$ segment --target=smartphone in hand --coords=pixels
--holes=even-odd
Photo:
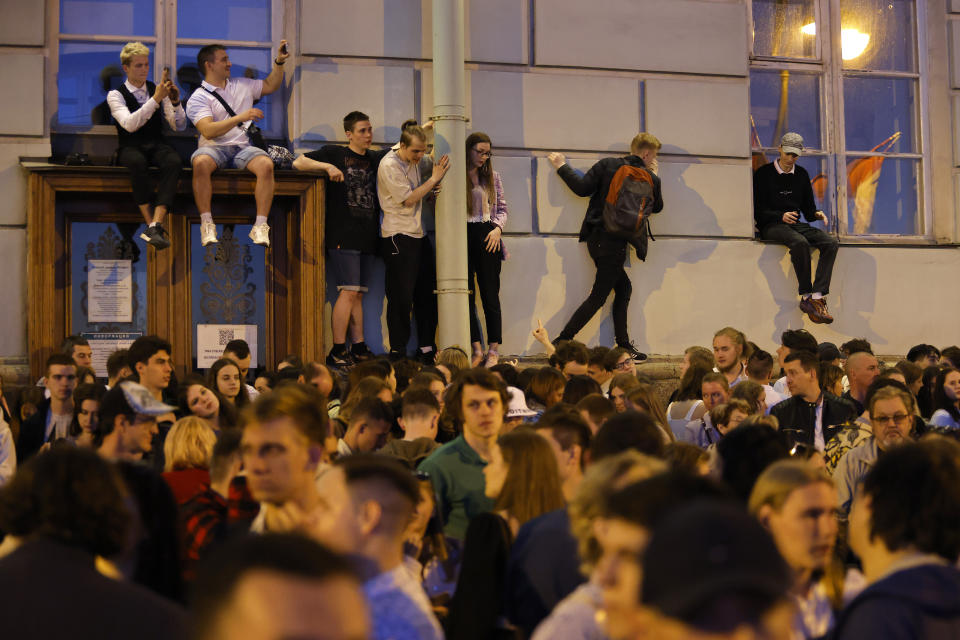
[[[279,47],[279,52],[285,55],[288,54],[287,43],[285,42]]]
[[[163,69],[161,81],[163,83],[170,81],[170,67],[166,65]]]

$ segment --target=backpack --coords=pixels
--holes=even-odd
[[[654,182],[649,172],[644,168],[626,164],[617,169],[611,182],[604,204],[602,216],[605,230],[612,235],[625,239],[636,248],[637,256],[643,261],[646,256],[648,234],[652,237],[649,231],[649,219],[654,203]]]

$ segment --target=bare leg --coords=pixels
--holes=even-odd
[[[211,212],[212,189],[211,176],[217,167],[216,163],[210,156],[200,155],[193,160],[193,171],[192,186],[196,206],[199,213],[204,213]]]
[[[484,359],[483,354],[482,343],[478,341],[472,343],[472,349],[471,366],[475,367],[480,365]]]
[[[351,339],[354,344],[364,342],[363,314],[362,307],[363,292],[356,292],[350,314],[350,327]]]
[[[332,323],[333,343],[338,344],[345,343],[346,339],[347,329],[351,319],[354,302],[359,292],[344,290],[340,290],[332,311]]]
[[[138,206],[140,211],[144,219],[146,224],[149,225],[153,221],[149,203],[145,203]]]
[[[256,175],[257,181],[255,189],[256,211],[256,216],[268,216],[272,203],[274,192],[274,185],[273,162],[268,156],[257,156],[247,164],[246,169],[250,171]]]
[[[163,205],[160,205],[155,208],[154,213],[153,222],[156,222],[157,224],[161,224],[167,212],[167,208]]]

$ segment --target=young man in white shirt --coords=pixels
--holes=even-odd
[[[426,135],[421,127],[411,126],[402,131],[399,148],[390,151],[378,166],[377,185],[378,196],[383,213],[380,232],[382,251],[386,268],[385,292],[387,299],[387,319],[391,357],[404,357],[410,336],[410,312],[415,310],[421,359],[432,362],[435,356],[434,339],[437,325],[436,270],[433,248],[422,224],[422,201],[442,180],[450,165],[448,156],[444,156],[433,166],[430,178],[421,183],[420,162],[427,148]]]
[[[130,42],[123,47],[120,56],[126,80],[120,87],[107,93],[107,101],[118,132],[119,142],[118,162],[130,170],[134,199],[148,227],[140,237],[158,249],[164,249],[170,246],[169,238],[161,223],[167,212],[172,206],[182,165],[179,154],[164,141],[163,122],[173,131],[183,131],[186,126],[186,116],[180,101],[179,89],[173,83],[165,68],[160,84],[156,85],[148,80],[150,68],[148,47],[139,42]],[[152,165],[158,167],[160,174],[155,199],[147,175],[147,168]],[[155,206],[151,213],[151,199]]]
[[[286,40],[282,40],[271,73],[264,79],[230,78],[231,64],[225,48],[220,45],[208,45],[200,49],[197,56],[198,66],[204,77],[201,87],[192,94],[187,104],[187,115],[200,133],[198,149],[191,155],[194,199],[201,218],[201,244],[205,246],[218,242],[211,211],[212,188],[211,176],[214,171],[224,168],[246,169],[258,177],[255,189],[256,221],[249,235],[255,244],[269,246],[269,228],[267,220],[274,193],[273,163],[266,151],[253,145],[247,135],[253,120],[262,120],[264,111],[252,106],[255,101],[278,90],[283,83],[283,66],[289,57]],[[231,116],[221,99],[228,104],[235,115]]]

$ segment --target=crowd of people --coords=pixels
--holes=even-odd
[[[73,335],[47,360],[42,384],[3,402],[0,429],[0,608],[10,637],[181,638],[294,637],[404,639],[868,638],[955,638],[960,634],[960,349],[917,345],[898,363],[881,363],[865,340],[821,344],[806,330],[787,330],[774,357],[733,327],[717,330],[710,346],[687,348],[675,389],[661,389],[623,347],[592,347],[568,339],[556,343],[548,365],[474,367],[466,350],[444,348],[434,360],[372,358],[345,370],[288,356],[272,370],[251,371],[249,345],[234,340],[205,375],[175,376],[171,344],[158,336],[144,336],[110,357],[108,384],[86,379],[91,347]],[[62,615],[47,615],[52,599]]]

